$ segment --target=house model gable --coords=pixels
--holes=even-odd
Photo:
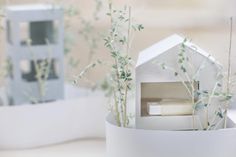
[[[190,75],[194,75],[193,73],[199,69],[199,75],[196,79],[196,83],[194,86],[201,91],[206,90],[212,90],[215,84],[217,76],[222,67],[217,61],[206,52],[194,44],[188,41],[184,42],[184,38],[176,34],[167,38],[140,52],[136,66],[135,72],[136,82],[136,125],[138,128],[149,129],[185,130],[192,129],[192,115],[191,110],[192,106],[181,109],[181,105],[188,103],[185,101],[190,99],[186,89],[182,83],[183,81],[188,83],[189,80],[184,76],[184,78],[176,77],[175,73],[181,73],[179,61],[178,61],[181,50],[181,46],[184,44],[185,48],[185,54],[188,58],[192,68],[186,70]],[[162,109],[162,106],[155,107],[155,105],[166,104],[171,110]],[[180,115],[184,111],[182,116],[173,115],[169,116],[168,114],[172,114],[172,111],[178,111]],[[169,104],[179,104],[180,108],[170,107]],[[201,117],[197,117],[198,121],[204,121]],[[164,65],[169,68],[163,68],[162,65]],[[159,115],[164,114],[164,117]],[[200,122],[198,127],[201,127]]]

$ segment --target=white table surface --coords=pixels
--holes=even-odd
[[[0,151],[0,157],[105,157],[105,151],[106,153],[105,146],[105,139],[82,139],[84,140],[79,140],[60,144],[44,147],[31,149],[23,150],[4,150]]]

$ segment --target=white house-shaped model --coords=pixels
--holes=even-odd
[[[9,80],[8,87],[8,93],[11,104],[33,103],[33,101],[45,102],[64,98],[64,78],[63,61],[64,57],[63,38],[64,40],[63,33],[64,29],[63,22],[63,9],[57,6],[49,5],[21,5],[19,6],[10,6],[6,8],[6,21],[7,55],[11,65],[11,69],[8,80]],[[39,83],[35,76],[36,72],[35,61],[38,65],[44,62],[48,59],[51,61],[48,64],[50,71],[46,81],[45,96],[40,96]],[[27,41],[31,41],[30,46]]]
[[[165,65],[174,69],[178,67],[178,55],[181,50],[181,46],[185,39],[178,35],[173,35],[165,39],[142,51],[139,56],[138,59],[135,72],[136,72],[136,128],[150,129],[185,130],[193,129],[193,122],[198,128],[203,127],[200,122],[204,121],[204,116],[200,115],[205,113],[194,114],[194,119],[193,121],[192,104],[188,105],[189,96],[186,89],[182,83],[182,81],[188,83],[187,80],[180,80],[180,78],[175,76],[174,71],[168,69],[164,70],[161,65],[165,64]],[[221,66],[207,53],[191,42],[185,42],[185,52],[192,64],[192,68],[200,69],[200,73],[194,85],[198,90],[212,90],[215,84],[218,73],[221,69]],[[209,115],[211,119],[212,115]]]

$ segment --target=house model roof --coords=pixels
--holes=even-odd
[[[170,49],[183,43],[183,42],[185,38],[182,37],[176,34],[174,34],[164,39],[148,48],[147,48],[140,52],[136,66],[136,68],[148,62],[157,57],[163,53],[164,53]],[[220,65],[215,59],[206,52],[200,48],[196,45],[192,43],[187,41],[185,44],[186,46],[187,47],[195,51],[204,56],[209,58],[209,60],[219,65]]]

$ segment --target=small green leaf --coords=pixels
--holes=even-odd
[[[166,63],[162,63],[161,66],[164,71],[166,69],[165,64]]]
[[[143,25],[141,24],[138,25],[138,29],[140,32],[143,28],[144,29]]]
[[[218,112],[217,115],[218,116],[221,118],[223,118],[223,114],[220,112]]]
[[[187,72],[186,68],[183,66],[181,66],[181,70],[185,73]]]

